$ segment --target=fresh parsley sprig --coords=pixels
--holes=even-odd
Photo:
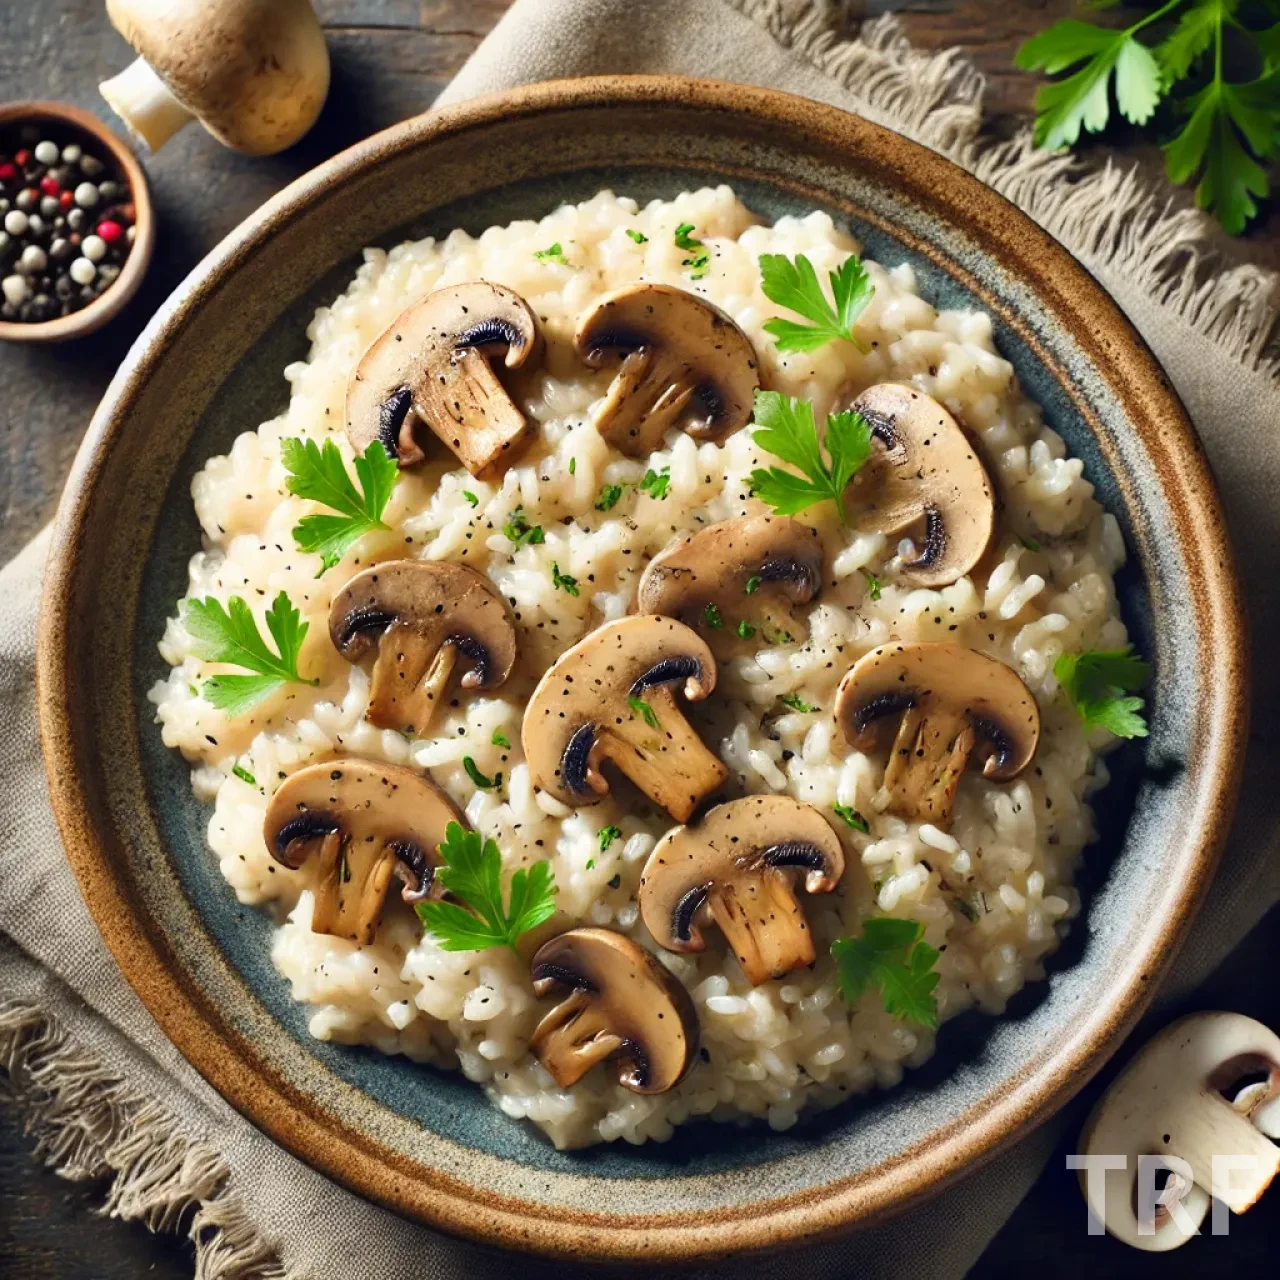
[[[201,660],[235,665],[253,674],[214,675],[201,684],[201,695],[212,705],[232,716],[240,715],[288,683],[314,685],[320,682],[302,677],[298,670],[298,657],[309,627],[284,591],[280,591],[264,618],[279,651],[273,653],[263,638],[247,602],[239,596],[232,596],[225,607],[215,598],[185,600],[182,609],[182,621],[193,640],[196,654]]]
[[[812,403],[765,390],[756,392],[754,418],[760,429],[752,437],[755,444],[803,472],[802,477],[776,467],[752,470],[749,481],[753,493],[779,514],[794,515],[821,501],[834,501],[841,523],[845,520],[843,497],[849,482],[871,455],[871,427],[859,413],[850,410],[828,416],[825,443],[830,462],[825,460],[818,436]]]
[[[381,520],[399,476],[399,468],[379,441],[371,442],[363,456],[354,461],[359,487],[352,483],[340,451],[332,439],[326,439],[322,448],[313,440],[290,438],[281,441],[281,459],[288,473],[287,488],[292,495],[324,505],[339,514],[314,514],[303,517],[291,532],[297,546],[302,552],[319,554],[322,559],[321,574],[338,563],[355,542],[367,532],[388,528]]]
[[[557,562],[553,562],[552,569],[552,580],[554,589],[562,590],[573,597],[579,597],[580,589],[577,578],[572,576],[561,573]]]
[[[876,917],[865,920],[860,938],[839,938],[831,943],[831,952],[836,962],[838,983],[842,997],[850,1005],[856,1004],[871,985],[877,987],[885,1011],[896,1019],[932,1028],[937,1026],[937,1002],[933,993],[941,977],[933,968],[939,957],[938,951],[922,941],[924,926],[918,922],[890,917]]]
[[[808,325],[781,318],[770,319],[762,327],[773,337],[779,352],[811,351],[833,340],[846,340],[862,347],[854,332],[856,321],[874,295],[874,286],[857,255],[850,255],[837,270],[828,272],[835,306],[828,302],[812,263],[803,253],[790,260],[785,255],[767,254],[759,257],[762,290],[770,300],[793,311],[812,322]]]
[[[445,951],[479,951],[502,945],[515,950],[520,937],[554,915],[556,888],[549,860],[540,860],[527,869],[517,870],[511,878],[508,902],[504,905],[501,880],[502,870],[501,852],[495,840],[485,839],[455,822],[447,825],[445,841],[438,848],[444,864],[436,871],[436,880],[464,905],[440,901],[417,903],[417,912],[425,928]]]
[[[525,545],[538,545],[544,543],[545,535],[543,527],[535,525],[531,526],[527,520],[522,505],[518,505],[512,512],[508,520],[503,526],[503,532],[506,538],[518,548]]]
[[[549,262],[566,266],[570,265],[560,242],[556,242],[547,248],[535,251],[534,256],[537,261],[545,263]]]
[[[869,825],[860,812],[850,806],[837,803],[832,806],[834,812],[847,826],[864,834],[869,834],[870,830]]]
[[[806,714],[818,711],[820,708],[816,705],[808,703],[798,692],[790,692],[779,697],[779,701],[789,709],[802,714]]]
[[[1087,729],[1101,725],[1117,736],[1129,739],[1148,736],[1147,724],[1140,712],[1144,705],[1143,699],[1132,695],[1145,686],[1150,674],[1150,666],[1127,647],[1121,650],[1102,651],[1092,650],[1077,654],[1061,654],[1054,664],[1054,674],[1068,700]]]
[[[677,247],[689,253],[690,257],[683,259],[681,265],[691,268],[690,279],[697,280],[703,278],[709,271],[710,250],[702,241],[695,238],[691,234],[695,228],[694,224],[682,223],[675,229],[674,242]]]

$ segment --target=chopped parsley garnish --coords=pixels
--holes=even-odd
[[[615,839],[621,838],[622,834],[621,829],[614,825],[608,825],[600,830],[598,834],[599,844],[599,849],[601,853],[605,853]]]
[[[752,491],[778,514],[794,515],[821,501],[833,501],[842,524],[845,520],[843,497],[849,482],[871,455],[871,427],[859,413],[850,410],[828,416],[825,443],[831,462],[825,461],[818,438],[812,403],[773,392],[756,392],[754,418],[760,428],[751,437],[756,445],[802,471],[802,477],[776,467],[752,470],[749,480]]]
[[[762,578],[758,575],[752,575],[747,580],[744,587],[744,593],[748,595],[754,594],[762,583]]]
[[[820,707],[807,703],[798,693],[792,692],[780,696],[779,700],[782,704],[790,709],[800,713],[810,713],[818,711]]]
[[[572,597],[577,597],[581,594],[578,582],[575,577],[561,573],[557,562],[552,563],[552,579],[554,588],[563,590]]]
[[[264,617],[279,652],[272,652],[262,637],[248,605],[241,597],[231,596],[226,607],[214,598],[184,601],[181,618],[193,640],[196,655],[204,661],[227,663],[255,674],[214,675],[201,684],[201,695],[212,705],[236,717],[288,683],[315,685],[319,680],[307,680],[298,673],[297,661],[309,627],[284,591],[280,592]]]
[[[708,627],[712,629],[721,629],[724,625],[724,620],[717,605],[713,602],[709,602],[704,608],[703,615],[703,620]]]
[[[585,865],[585,869],[589,871],[595,868],[596,862],[595,858],[590,858]]]
[[[626,229],[627,236],[638,245],[643,244],[648,242],[648,237],[637,229]]]
[[[881,600],[882,588],[882,582],[877,576],[867,569],[863,568],[861,571],[867,583],[867,590],[869,598],[874,602]]]
[[[550,262],[566,266],[570,265],[559,242],[555,242],[548,248],[534,252],[534,256],[537,261],[545,263]]]
[[[781,318],[770,319],[762,326],[773,338],[780,352],[809,352],[833,340],[846,340],[861,346],[853,331],[856,320],[875,294],[874,286],[857,255],[850,255],[837,270],[828,272],[835,306],[828,302],[812,263],[802,254],[791,260],[784,255],[766,254],[759,257],[762,290],[770,300],[795,312],[812,322],[809,326]]]
[[[500,790],[502,783],[502,773],[498,772],[494,778],[490,779],[480,771],[472,757],[468,755],[463,757],[463,766],[470,779],[478,787],[483,789]]]
[[[576,456],[570,458],[568,468],[569,473],[571,476],[576,474]]]
[[[736,629],[737,636],[742,639],[747,640],[755,637],[757,633],[757,628],[745,620],[738,623]]]
[[[479,499],[477,494],[469,490],[463,490],[462,495],[472,508],[478,507]]]
[[[505,749],[511,749],[511,743],[505,734],[501,729],[493,730],[491,741],[492,745]]]
[[[694,229],[694,224],[682,223],[675,229],[675,246],[690,253],[690,257],[683,259],[681,265],[691,268],[691,279],[697,280],[705,276],[709,270],[709,249],[699,240],[690,236]]]
[[[322,557],[321,573],[337,564],[350,548],[364,533],[388,528],[381,519],[399,475],[399,467],[380,442],[374,440],[354,464],[360,488],[353,485],[335,441],[326,439],[322,448],[313,440],[288,438],[281,441],[281,459],[288,473],[287,489],[293,495],[322,504],[338,514],[314,514],[303,517],[291,532],[298,549],[306,553],[317,553]]]
[[[849,827],[864,834],[869,834],[869,826],[867,822],[859,812],[850,806],[835,803],[833,810]]]
[[[596,510],[604,512],[613,508],[621,498],[624,487],[620,484],[604,484],[601,489],[598,497],[594,505]]]
[[[1022,546],[1027,550],[1033,553],[1039,552],[1041,548],[1040,544],[1035,540],[1027,537],[1020,537],[1019,540]]]
[[[649,728],[656,730],[659,726],[659,721],[656,713],[647,701],[637,696],[630,696],[627,701],[633,716],[639,716]]]
[[[526,520],[522,506],[517,506],[503,527],[503,533],[517,548],[524,545],[536,545],[544,543],[545,535],[541,526],[530,526]]]
[[[1100,725],[1119,737],[1131,739],[1148,736],[1147,724],[1140,712],[1144,705],[1143,699],[1131,695],[1144,687],[1150,675],[1150,667],[1128,647],[1122,650],[1104,651],[1086,651],[1078,655],[1062,654],[1054,664],[1054,674],[1067,698],[1087,729]]]
[[[841,995],[849,1005],[855,1004],[872,984],[878,989],[885,1011],[896,1019],[932,1028],[937,1025],[937,1002],[933,992],[941,977],[933,968],[939,957],[937,950],[923,941],[924,926],[916,921],[887,917],[876,917],[865,920],[861,938],[838,938],[831,944]]]
[[[237,778],[251,786],[257,786],[256,777],[246,768],[237,762],[233,767],[232,772]]]
[[[668,495],[670,480],[670,467],[664,467],[661,472],[656,472],[651,469],[647,469],[645,475],[637,486],[641,491],[658,500],[665,500]]]
[[[530,869],[519,868],[511,878],[508,903],[504,906],[501,883],[502,863],[500,848],[492,838],[483,840],[478,832],[466,831],[457,822],[448,824],[445,841],[438,846],[444,864],[434,874],[441,885],[464,905],[434,900],[417,904],[417,913],[427,930],[445,951],[478,951],[501,945],[515,949],[519,937],[551,918],[555,911],[556,888],[549,860],[539,860]]]

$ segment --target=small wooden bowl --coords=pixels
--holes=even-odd
[[[76,106],[52,101],[19,101],[0,105],[0,130],[12,124],[50,122],[62,129],[85,134],[102,150],[106,151],[127,181],[135,210],[136,239],[116,280],[87,306],[61,317],[41,322],[0,321],[0,341],[52,343],[84,336],[96,330],[113,318],[137,291],[154,251],[155,225],[151,196],[145,172],[129,148],[97,118]]]

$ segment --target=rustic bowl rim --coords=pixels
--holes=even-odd
[[[574,1260],[690,1261],[820,1239],[894,1215],[984,1164],[1066,1102],[1101,1067],[1145,1009],[1186,934],[1221,852],[1239,784],[1237,764],[1247,736],[1248,687],[1245,612],[1222,507],[1209,466],[1187,416],[1152,354],[1120,309],[1066,249],[993,190],[928,148],[836,108],[775,90],[674,76],[604,76],[521,87],[417,116],[372,136],[299,178],[239,226],[202,262],[153,319],[104,397],[74,464],[54,529],[42,604],[38,650],[38,713],[53,803],[64,843],[95,920],[127,977],[168,1036],[228,1101],[300,1159],[374,1201],[455,1235]],[[94,802],[76,774],[76,694],[68,679],[77,552],[84,539],[92,489],[149,370],[163,357],[166,333],[199,307],[206,293],[295,214],[323,200],[326,190],[396,154],[507,119],[552,116],[577,108],[638,107],[647,103],[731,113],[837,141],[847,156],[870,155],[930,179],[956,224],[991,253],[996,246],[1057,316],[1076,321],[1072,334],[1100,368],[1108,370],[1153,452],[1169,467],[1160,496],[1177,490],[1180,535],[1215,576],[1188,586],[1218,653],[1218,674],[1204,695],[1211,729],[1193,798],[1208,820],[1187,833],[1171,908],[1160,918],[1143,917],[1135,930],[1141,944],[1111,998],[1084,1012],[1067,1040],[1050,1046],[1028,1071],[992,1090],[966,1115],[874,1169],[780,1197],[686,1216],[677,1224],[639,1216],[611,1218],[606,1229],[590,1213],[497,1194],[438,1169],[427,1170],[425,1187],[412,1184],[367,1134],[316,1115],[281,1081],[252,1075],[249,1047],[226,1042],[226,1028],[190,987],[166,972],[158,943],[138,925],[94,824]]]
[[[145,170],[126,142],[94,115],[72,104],[51,100],[23,100],[0,104],[0,127],[13,122],[53,120],[87,133],[107,149],[126,177],[135,206],[137,234],[119,277],[86,307],[51,320],[35,323],[0,320],[0,341],[50,344],[86,336],[112,320],[136,293],[149,266],[155,248],[155,222],[153,202]]]

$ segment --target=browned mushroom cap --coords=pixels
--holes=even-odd
[[[672,286],[637,282],[608,294],[580,317],[575,338],[578,355],[590,366],[597,369],[613,359],[622,361],[595,424],[609,444],[631,457],[644,456],[661,446],[666,430],[679,424],[697,440],[719,442],[748,423],[760,383],[755,352],[748,338],[729,317],[698,296]]]
[[[644,921],[658,945],[675,952],[700,952],[707,946],[701,930],[713,922],[719,926],[752,986],[814,963],[816,952],[792,879],[802,871],[808,893],[830,893],[843,875],[844,859],[840,841],[818,810],[787,795],[758,795],[713,807],[698,824],[673,828],[659,842],[649,857],[640,885],[638,901]]]
[[[505,366],[512,370],[537,360],[542,347],[535,315],[521,296],[498,284],[472,282],[441,288],[402,312],[365,353],[355,371],[347,393],[347,435],[354,448],[361,454],[377,439],[402,468],[415,465],[425,458],[416,431],[424,423],[477,478],[486,478],[509,464],[533,430],[492,369],[490,362],[505,350]]]
[[[855,513],[850,522],[854,530],[901,534],[916,526],[923,530],[917,557],[902,567],[902,577],[912,585],[938,588],[958,580],[975,566],[988,546],[994,529],[995,506],[989,477],[971,442],[949,412],[936,401],[906,385],[887,383],[870,387],[851,406],[866,420],[880,446],[851,483],[847,498]]]
[[[423,733],[430,724],[459,658],[467,668],[459,683],[466,689],[493,689],[506,682],[516,658],[516,629],[506,602],[487,577],[467,567],[439,561],[399,560],[375,565],[354,576],[332,602],[329,625],[332,643],[349,662],[358,662],[377,646],[367,719],[378,727]]]
[[[638,612],[676,617],[695,627],[708,627],[708,605],[716,605],[716,620],[732,622],[749,608],[757,614],[779,604],[805,603],[812,599],[820,587],[824,554],[817,530],[792,518],[760,515],[726,520],[674,541],[653,558],[643,573],[638,590]]]
[[[414,902],[435,893],[434,870],[440,861],[438,851],[449,822],[466,823],[454,802],[428,779],[410,769],[363,759],[345,759],[308,766],[289,776],[272,797],[264,824],[264,840],[273,858],[294,870],[309,862],[314,900],[312,930],[369,944],[374,938],[393,871],[404,880],[403,899]]]
[[[984,776],[997,781],[1011,780],[1030,764],[1038,744],[1041,717],[1034,696],[1011,667],[956,643],[894,643],[879,647],[861,658],[843,678],[837,692],[834,715],[852,746],[869,752],[883,746],[889,725],[897,726],[877,806],[905,817],[948,827],[959,778],[970,763],[980,763]]]
[[[568,993],[539,1023],[530,1042],[534,1053],[562,1087],[574,1085],[593,1065],[609,1059],[618,1062],[618,1083],[639,1094],[658,1094],[673,1088],[691,1066],[699,1039],[699,1021],[688,993],[651,953],[618,932],[586,927],[569,930],[544,944],[534,956],[531,975],[537,995]]]
[[[522,727],[522,745],[534,784],[569,806],[596,804],[610,789],[600,767],[608,759],[640,789],[679,820],[686,820],[700,801],[728,777],[727,768],[702,742],[683,716],[673,688],[681,682],[685,698],[692,703],[708,696],[716,685],[714,656],[696,633],[676,620],[654,616],[633,616],[605,624],[563,654],[543,676],[527,706]]]

